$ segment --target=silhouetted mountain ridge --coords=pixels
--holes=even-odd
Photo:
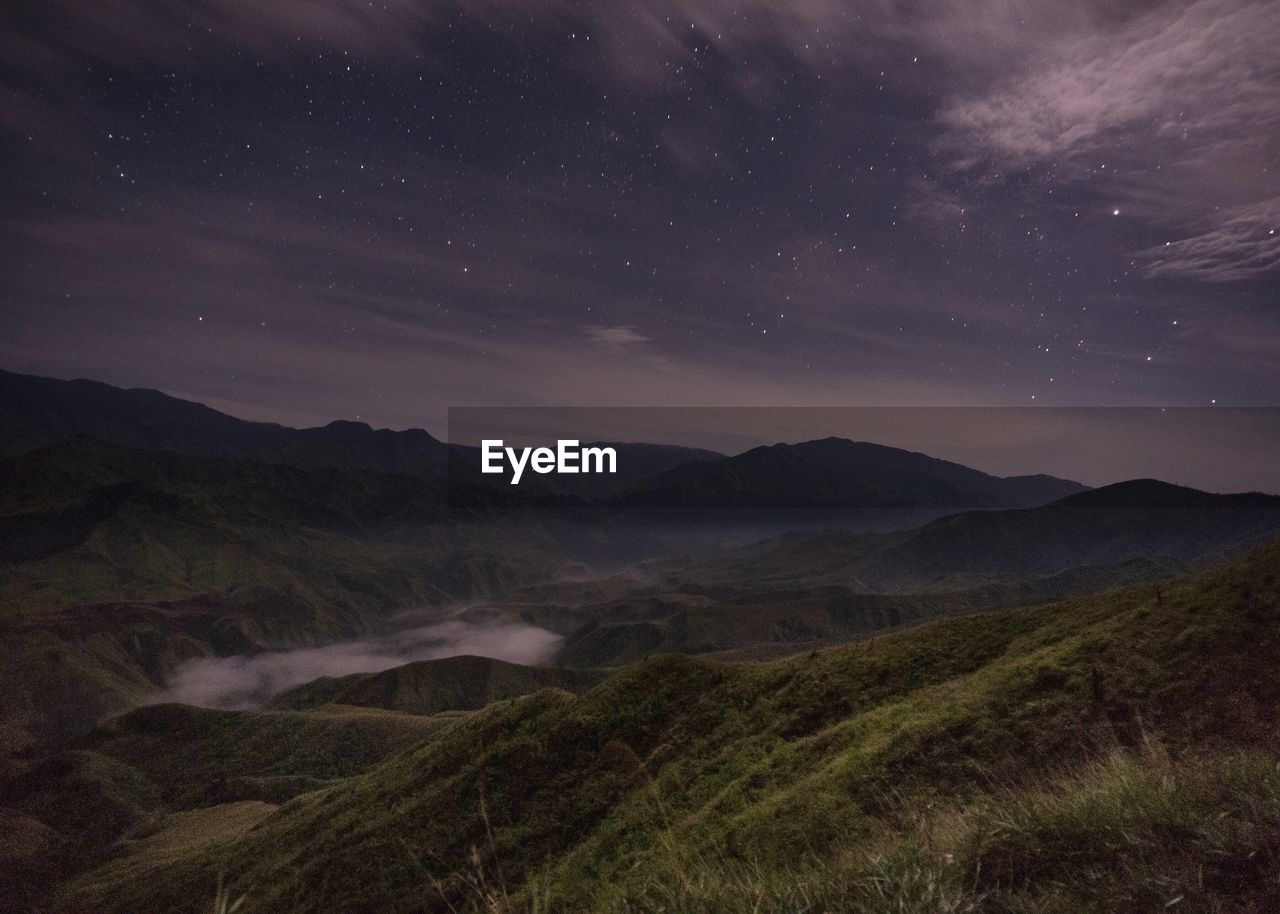
[[[1152,480],[1135,480],[1081,492],[1035,508],[969,511],[943,517],[912,529],[885,533],[863,534],[836,530],[816,535],[791,535],[743,549],[737,555],[716,559],[697,568],[691,576],[698,581],[768,582],[772,587],[845,582],[872,593],[971,585],[989,580],[1052,576],[1087,567],[1103,568],[1142,558],[1175,568],[1256,546],[1280,534],[1280,496],[1251,493],[1219,495]]]
[[[153,389],[124,389],[88,379],[62,380],[0,371],[0,455],[10,456],[54,444],[82,434],[122,445],[206,456],[240,456],[269,448],[285,439],[291,430],[279,425],[237,419],[199,403],[175,398]]]
[[[793,508],[824,507],[859,508],[994,508],[1032,506],[1085,490],[1082,484],[1043,475],[1002,478],[924,454],[878,444],[830,437],[794,444],[782,443],[758,447],[739,455],[716,461],[681,465],[636,485],[623,496],[622,503],[638,506]]]
[[[123,389],[90,380],[65,381],[0,371],[0,456],[12,456],[84,436],[127,447],[170,452],[197,457],[233,457],[306,468],[335,468],[412,476],[459,490],[462,504],[471,504],[481,488],[508,505],[563,495],[626,507],[847,508],[993,508],[1037,505],[1084,489],[1080,484],[1043,475],[1000,478],[955,463],[888,446],[833,437],[798,443],[764,446],[730,457],[700,448],[632,442],[593,442],[618,451],[616,474],[528,477],[517,487],[507,485],[501,476],[481,476],[479,449],[444,443],[422,429],[375,429],[364,422],[340,419],[323,426],[303,429],[237,419],[206,406],[147,389]]]
[[[123,389],[92,380],[61,380],[0,371],[0,456],[13,456],[84,437],[126,447],[169,452],[196,457],[235,457],[312,469],[332,468],[404,475],[464,489],[462,502],[469,502],[476,487],[500,490],[504,501],[525,501],[563,493],[584,498],[608,498],[638,480],[686,462],[724,457],[705,449],[638,443],[609,442],[619,453],[618,473],[611,475],[526,479],[519,488],[507,486],[501,477],[479,475],[479,448],[446,444],[422,429],[376,429],[364,422],[340,418],[322,426],[301,429],[239,419],[205,406],[149,389]]]
[[[1140,478],[1116,483],[1068,496],[1060,500],[1061,505],[1074,508],[1089,507],[1112,508],[1140,507],[1147,508],[1205,508],[1234,509],[1280,505],[1280,497],[1255,492],[1222,494],[1216,494],[1151,478]]]

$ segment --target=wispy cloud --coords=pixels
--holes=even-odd
[[[1221,141],[1225,131],[1248,127],[1235,135],[1241,141],[1258,142],[1261,127],[1280,125],[1280,100],[1275,91],[1280,62],[1273,50],[1280,45],[1280,10],[1274,3],[1231,0],[1199,0],[1187,7],[1162,7],[1114,33],[1099,30],[1049,48],[1046,61],[1029,74],[1021,74],[983,95],[957,99],[940,115],[943,123],[960,132],[966,141],[978,144],[978,151],[1014,165],[1085,154],[1106,143],[1112,130],[1134,130],[1154,138],[1189,143],[1192,150]]]
[[[633,325],[606,326],[602,325],[589,325],[582,328],[583,333],[595,343],[612,347],[619,348],[650,342],[650,338],[638,332]]]
[[[1116,201],[1130,198],[1143,205],[1130,212],[1175,237],[1189,225],[1208,226],[1202,233],[1141,252],[1145,276],[1179,276],[1217,282],[1254,278],[1280,266],[1268,229],[1275,228],[1274,203],[1256,203],[1276,196],[1275,137],[1280,134],[1280,55],[1280,4],[1247,0],[1196,0],[1192,3],[1160,5],[1118,28],[1102,27],[1046,45],[1041,64],[979,92],[957,95],[942,110],[938,119],[945,131],[940,143],[958,169],[1012,173],[1033,168],[1086,190],[1098,181]]]
[[[1221,215],[1218,224],[1201,234],[1156,246],[1140,252],[1139,257],[1143,264],[1143,275],[1150,277],[1182,276],[1213,282],[1255,279],[1280,268],[1280,196],[1252,206],[1234,208]]]
[[[937,181],[924,176],[917,176],[907,182],[904,199],[904,207],[911,216],[924,222],[957,226],[963,225],[972,214],[973,204],[968,201],[955,191],[944,187]]]

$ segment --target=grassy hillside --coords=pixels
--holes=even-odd
[[[316,712],[231,712],[172,705],[147,706],[109,722],[72,747],[13,771],[0,782],[0,805],[7,813],[0,823],[0,858],[28,858],[0,882],[7,890],[0,910],[30,910],[30,906],[12,905],[14,898],[29,898],[31,906],[62,874],[74,872],[123,847],[160,848],[175,821],[210,822],[229,809],[269,810],[299,794],[317,789],[364,771],[397,751],[418,744],[450,724],[448,716],[429,717],[358,708],[331,708]],[[205,818],[187,819],[176,814],[196,810]],[[228,821],[249,821],[233,814]]]
[[[1191,579],[1025,610],[943,620],[840,648],[761,665],[724,665],[677,657],[652,658],[623,671],[580,698],[552,689],[460,718],[437,736],[331,788],[301,796],[277,810],[180,856],[155,847],[130,849],[60,892],[63,911],[201,911],[213,897],[220,875],[247,911],[739,911],[881,910],[886,911],[1270,911],[1280,904],[1280,792],[1275,721],[1280,692],[1280,543]]]

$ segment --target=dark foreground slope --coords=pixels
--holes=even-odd
[[[383,761],[390,753],[419,743],[448,723],[448,719],[353,708],[329,709],[319,712],[236,712],[157,704],[114,719],[73,746],[41,760],[9,767],[0,780],[0,912],[42,911],[55,882],[96,862],[115,850],[134,847],[191,814],[198,824],[194,836],[218,833],[218,824],[252,822],[294,796],[338,782]]]
[[[676,657],[655,658],[625,670],[581,698],[550,690],[468,715],[378,767],[271,811],[229,806],[200,811],[209,821],[179,820],[58,892],[61,911],[207,910],[221,875],[244,911],[770,911],[855,910],[912,912],[1273,911],[1280,905],[1280,784],[1276,752],[1280,649],[1280,543],[1193,578],[1028,610],[944,620],[851,646],[759,666],[727,666]]]

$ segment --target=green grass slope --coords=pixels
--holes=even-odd
[[[228,711],[169,704],[147,706],[106,722],[78,746],[132,767],[160,789],[163,800],[176,807],[191,807],[232,800],[255,799],[278,802],[327,782],[361,772],[398,750],[426,739],[448,723],[448,718],[435,718],[367,708],[335,707],[312,712],[282,711]]]
[[[178,812],[235,804],[274,805],[360,773],[398,752],[431,738],[452,722],[447,716],[430,717],[363,708],[329,708],[316,712],[271,711],[253,712],[223,711],[177,705],[154,705],[111,720],[71,747],[0,780],[0,807],[8,811],[0,823],[0,856],[19,856],[33,840],[46,850],[36,855],[44,872],[25,866],[11,875],[8,897],[28,899],[29,909],[40,909],[39,898],[60,875],[76,872],[125,846],[151,848],[164,838],[152,836]]]
[[[202,911],[222,877],[245,911],[813,911],[817,910],[1037,912],[1128,911],[1272,911],[1280,904],[1280,778],[1277,774],[1276,710],[1280,702],[1280,549],[1280,542],[1194,578],[1025,610],[936,621],[854,645],[750,667],[666,656],[638,663],[581,697],[549,690],[467,715],[434,738],[327,790],[303,795],[216,847],[148,867],[146,879],[126,875],[152,858],[127,854],[63,888],[60,911]]]

